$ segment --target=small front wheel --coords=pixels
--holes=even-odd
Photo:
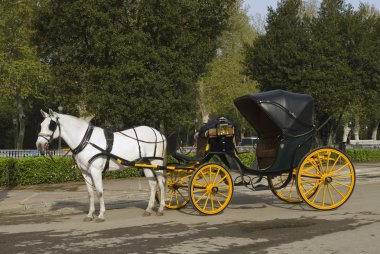
[[[223,211],[228,205],[232,197],[233,191],[233,182],[230,174],[224,167],[219,164],[213,163],[207,163],[200,166],[193,174],[190,180],[189,189],[190,201],[195,209],[204,214],[211,215],[217,214]]]
[[[189,179],[193,170],[177,169],[179,170],[175,170],[167,172],[165,176],[166,180],[165,204],[165,207],[169,209],[179,209],[184,207],[188,204],[189,200],[188,193],[188,185]],[[159,196],[159,192],[156,192],[156,199],[159,204]]]

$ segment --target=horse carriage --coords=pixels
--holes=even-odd
[[[157,172],[165,172],[166,183],[164,189],[162,181],[158,181],[161,191],[156,197],[160,204],[159,212],[164,206],[169,209],[179,209],[185,206],[190,202],[195,209],[203,214],[211,215],[220,213],[228,206],[233,195],[234,185],[243,185],[254,190],[257,183],[263,179],[268,180],[268,185],[273,194],[285,202],[294,203],[304,202],[315,209],[324,210],[334,209],[344,204],[352,194],[355,184],[355,168],[349,159],[342,151],[329,147],[320,147],[311,149],[314,137],[319,128],[315,127],[313,121],[314,106],[312,97],[304,94],[299,94],[278,90],[266,92],[246,95],[235,99],[234,104],[244,117],[257,132],[259,139],[255,149],[256,163],[250,167],[242,163],[237,156],[237,151],[235,145],[235,132],[233,124],[225,118],[218,119],[201,128],[199,135],[205,142],[204,152],[201,157],[190,157],[178,153],[174,156],[180,163],[164,165],[157,154],[164,156],[165,150],[163,137],[159,139],[160,145],[156,146],[159,135],[154,131],[153,141],[143,140],[135,129],[120,132],[134,141],[134,147],[138,154],[133,157],[129,148],[128,158],[113,148],[109,150],[109,142],[105,139],[101,145],[95,145],[90,142],[91,138],[87,136],[89,126],[79,146],[84,149],[83,140],[87,138],[88,143],[93,145],[92,149],[98,151],[95,155],[83,157],[82,161],[91,159],[91,163],[95,164],[96,160],[103,158],[103,164],[99,162],[98,168],[109,167],[119,168],[124,166],[131,167],[143,168],[146,175],[152,172],[150,176],[157,175]],[[98,191],[103,187],[95,178],[100,175],[88,177],[88,170],[83,169],[83,174],[88,185],[93,183]],[[143,147],[142,142],[146,145],[155,144],[153,154],[148,152],[141,156]],[[151,185],[151,198],[146,211],[150,213],[153,205],[152,197],[157,185]],[[239,181],[232,179],[231,171],[236,172]],[[51,130],[50,140],[60,135]],[[87,218],[92,217],[94,208],[90,205],[90,211]],[[98,217],[102,217],[105,209],[101,203],[101,213]],[[53,119],[50,113],[51,121],[59,122],[57,116]],[[93,167],[87,165],[83,162],[83,167]],[[47,136],[41,133],[41,137]],[[98,196],[101,200],[102,195]]]
[[[347,201],[353,191],[355,183],[355,173],[353,164],[343,152],[329,147],[320,147],[310,151],[314,136],[318,129],[313,125],[313,99],[310,95],[292,93],[280,90],[251,94],[236,99],[234,103],[238,110],[258,133],[259,139],[256,149],[256,164],[249,168],[241,162],[237,156],[234,137],[235,133],[233,124],[223,117],[209,123],[199,132],[200,138],[207,140],[204,157],[200,158],[189,157],[178,153],[173,156],[182,164],[166,166],[167,189],[166,194],[166,207],[170,209],[178,209],[183,207],[189,202],[201,213],[210,215],[220,213],[228,206],[233,194],[234,185],[239,184],[255,189],[255,185],[265,177],[273,194],[282,200],[291,203],[298,203],[303,201],[313,208],[323,210],[335,209]],[[238,173],[239,182],[231,178],[231,170]],[[143,168],[147,165],[136,165]]]

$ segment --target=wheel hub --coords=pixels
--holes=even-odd
[[[321,178],[322,182],[325,182],[323,183],[327,184],[331,183],[333,179],[332,178],[332,177],[326,174],[324,174],[324,176],[323,174]]]
[[[214,184],[211,184],[206,187],[207,193],[211,194],[215,194],[219,191],[218,187],[213,185]]]

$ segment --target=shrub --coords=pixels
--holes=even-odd
[[[378,149],[350,149],[346,150],[346,153],[353,162],[379,162],[380,160],[380,150]]]
[[[79,169],[75,168],[72,168],[73,164],[73,160],[70,156],[65,158],[59,157],[55,157],[54,160],[44,157],[36,157],[32,158],[22,158],[18,159],[6,158],[0,158],[0,186],[6,186],[25,185],[47,183],[58,183],[72,181],[83,181],[82,175]],[[111,179],[140,176],[140,170],[132,168],[131,169],[118,171],[108,172],[105,173],[105,177]]]

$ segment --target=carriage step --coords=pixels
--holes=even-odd
[[[241,182],[236,182],[235,181],[234,186],[245,186],[250,185],[250,182],[246,181],[242,182],[244,181],[239,181]]]

